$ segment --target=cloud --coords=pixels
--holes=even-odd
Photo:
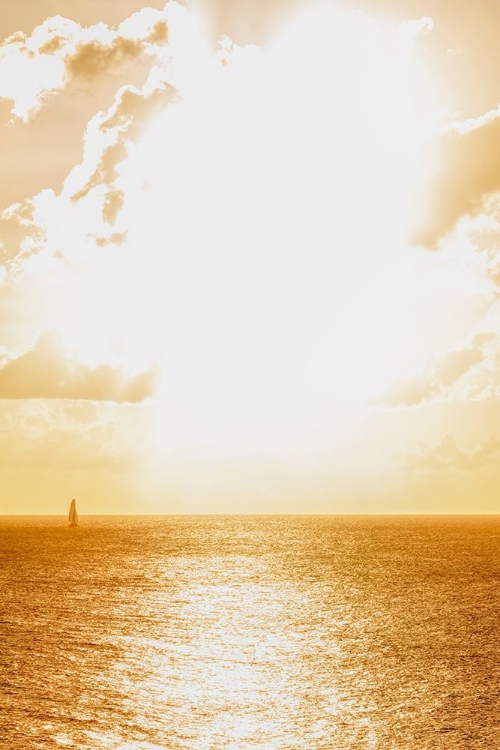
[[[16,326],[29,320],[32,313],[29,309],[28,302],[28,295],[27,290],[11,283],[5,283],[0,285],[0,325],[3,327],[11,325]]]
[[[100,406],[88,404],[78,410],[72,409],[61,403],[52,409],[46,402],[22,402],[7,405],[4,401],[1,406],[0,451],[0,468],[52,468],[63,470],[101,469],[111,471],[128,471],[136,465],[135,454],[127,437],[127,420],[119,420],[115,413],[109,414]]]
[[[157,374],[153,370],[141,373],[135,376],[129,376],[117,368],[106,365],[99,365],[93,368],[79,362],[73,361],[66,356],[58,337],[51,333],[47,333],[38,339],[34,347],[20,355],[4,363],[0,370],[0,399],[72,399],[98,401],[130,402],[134,403],[141,402],[153,394]]]
[[[128,153],[128,144],[139,137],[146,123],[157,113],[173,102],[177,101],[177,90],[160,79],[153,82],[149,78],[142,91],[133,86],[122,87],[117,93],[113,104],[107,112],[93,119],[89,125],[86,136],[87,147],[84,157],[84,163],[73,172],[77,180],[83,178],[84,184],[70,196],[73,204],[88,196],[93,189],[105,187],[102,206],[102,218],[106,223],[113,225],[124,202],[124,191],[114,184],[118,176],[118,165],[127,159]],[[71,176],[67,183],[69,190],[74,183]]]
[[[92,188],[102,184],[111,184],[116,176],[116,168],[117,164],[125,159],[127,155],[126,145],[123,142],[119,141],[107,147],[103,152],[99,160],[93,173],[82,189],[72,196],[72,200],[76,202],[82,198],[86,197]]]
[[[87,127],[83,160],[69,174],[59,195],[52,190],[43,190],[32,198],[11,206],[0,214],[0,314],[4,344],[13,351],[22,351],[45,329],[61,329],[60,314],[64,316],[65,339],[80,341],[82,332],[88,342],[86,356],[96,363],[111,341],[121,348],[114,353],[137,371],[155,356],[150,347],[146,355],[142,345],[147,332],[128,343],[129,321],[132,316],[129,299],[139,291],[133,282],[141,257],[121,252],[121,246],[128,245],[127,217],[120,217],[125,193],[135,186],[121,177],[121,169],[134,140],[139,137],[152,116],[176,99],[177,91],[162,80],[162,72],[154,68],[143,87],[126,86],[119,89],[111,106],[93,117]],[[130,391],[120,379],[118,371],[102,369],[81,379],[77,398],[111,398],[123,401],[141,399],[151,394],[152,382],[146,376]],[[89,318],[85,311],[89,295],[94,295],[92,314],[92,342],[89,337]],[[4,383],[12,369],[21,365],[12,363],[0,379]],[[9,382],[8,393],[18,393],[19,387]],[[89,396],[81,391],[92,382],[93,391]],[[99,285],[99,305],[95,298],[95,284]],[[114,292],[114,303],[110,310],[109,298]],[[144,313],[140,314],[141,325],[145,328]],[[134,332],[138,324],[134,319],[131,323]],[[110,284],[96,282],[105,277]],[[116,298],[116,287],[120,287],[120,297]]]
[[[44,236],[42,229],[36,224],[34,216],[34,206],[31,201],[26,200],[21,203],[14,204],[0,213],[0,264],[6,268],[22,256],[26,257],[37,249]]]
[[[493,346],[489,352],[488,357],[476,368],[467,373],[461,381],[458,390],[458,397],[465,399],[469,399],[485,401],[500,399],[500,346]]]
[[[123,206],[124,202],[124,191],[117,189],[106,192],[102,210],[102,216],[105,222],[109,224],[115,224],[119,212]],[[120,234],[124,233],[117,233]]]
[[[497,299],[500,285],[500,194],[494,194],[484,200],[481,212],[475,216],[462,219],[460,223],[452,233],[442,249],[450,255],[454,253],[458,261],[460,251],[467,266],[479,279],[489,282],[484,288],[484,292],[493,299]]]
[[[419,37],[430,33],[434,27],[434,22],[432,18],[428,16],[418,19],[414,19],[402,22],[400,25],[400,31],[403,36],[410,41],[414,41]]]
[[[74,52],[65,57],[66,72],[70,76],[92,79],[129,60],[136,59],[147,50],[150,45],[161,45],[166,43],[168,39],[167,26],[165,20],[159,20],[145,39],[138,39],[116,36],[106,43],[98,40],[94,40],[78,45]],[[60,38],[52,38],[50,42],[59,42]],[[61,48],[57,46],[53,51]],[[64,41],[60,40],[61,47]]]
[[[147,85],[143,92],[132,86],[124,86],[117,92],[113,105],[101,120],[99,126],[100,130],[105,132],[118,127],[126,132],[129,137],[136,137],[140,131],[140,124],[150,118],[153,114],[161,109],[168,103],[176,98],[177,92],[173,87],[162,81],[157,87],[148,89]]]
[[[402,379],[393,384],[376,403],[392,407],[408,407],[415,406],[430,400],[446,397],[453,386],[459,382],[461,378],[486,359],[489,352],[489,347],[497,338],[495,333],[480,333],[473,338],[469,346],[456,350],[450,351],[444,355],[431,361],[426,370],[422,372]]]
[[[95,242],[98,247],[105,247],[109,245],[122,245],[126,240],[127,236],[127,232],[126,231],[122,232],[117,232],[112,234],[105,237],[98,236],[95,238]]]
[[[500,190],[500,108],[491,111],[479,118],[455,124],[442,135],[438,144],[440,156],[439,166],[427,192],[427,217],[412,238],[413,242],[434,249],[445,235],[450,232],[462,217],[479,213],[487,197]]]
[[[155,55],[168,41],[168,12],[146,8],[127,19],[114,31],[102,23],[86,28],[68,19],[58,16],[49,18],[29,35],[19,32],[5,40],[0,47],[0,97],[12,101],[12,115],[26,121],[72,80],[78,79],[90,81],[144,55]]]
[[[60,266],[61,262],[75,256],[91,258],[96,248],[123,244],[127,237],[126,226],[115,226],[124,202],[124,192],[130,185],[120,184],[120,165],[127,160],[131,144],[138,139],[151,118],[169,104],[177,100],[177,90],[162,80],[158,70],[154,69],[142,89],[131,86],[120,87],[109,110],[97,113],[87,125],[83,160],[70,171],[59,195],[52,190],[43,190],[32,198],[13,204],[0,213],[0,265],[7,273],[16,274],[35,269],[38,261],[48,274],[50,264]]]
[[[500,440],[493,438],[482,442],[475,448],[468,452],[458,447],[455,438],[447,433],[437,445],[429,447],[422,442],[409,450],[399,453],[397,456],[404,467],[409,470],[429,469],[433,470],[452,469],[460,469],[464,470],[479,469],[487,465],[500,461]]]

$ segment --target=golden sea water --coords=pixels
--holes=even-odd
[[[500,748],[500,519],[495,517],[296,517],[180,516],[176,517],[87,517],[73,530],[61,518],[0,517],[0,747],[16,750],[63,748],[128,750],[249,748],[302,750],[431,750]]]

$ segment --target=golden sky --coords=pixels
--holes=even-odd
[[[185,5],[135,0],[25,0],[0,5],[0,467],[0,510],[5,513],[64,513],[72,496],[84,513],[280,512],[496,512],[500,472],[500,118],[497,38],[499,3],[369,0],[301,4],[299,0],[200,0]]]

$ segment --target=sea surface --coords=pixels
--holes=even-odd
[[[77,529],[68,528],[66,518],[2,517],[0,526],[0,747],[15,750],[59,748],[143,750],[284,749],[449,750],[500,749],[500,517],[268,516],[165,516],[161,517],[83,517]]]

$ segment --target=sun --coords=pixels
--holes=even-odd
[[[156,357],[164,374],[156,397],[173,433],[199,443],[229,443],[234,436],[257,444],[265,430],[282,437],[328,407],[363,404],[393,371],[395,348],[411,347],[404,334],[404,315],[395,320],[393,312],[400,303],[400,284],[409,268],[387,283],[387,273],[399,274],[411,222],[415,192],[426,160],[431,92],[415,46],[420,27],[403,29],[354,14],[319,6],[295,16],[266,47],[238,47],[225,38],[218,53],[208,58],[205,47],[172,73],[184,87],[179,98],[150,123],[137,143],[128,145],[128,158],[120,165],[117,187],[123,191],[124,203],[120,216],[127,239],[98,279],[88,283],[93,302],[81,323],[83,349],[97,360],[102,357],[105,339],[114,341],[114,354],[133,370]]]

